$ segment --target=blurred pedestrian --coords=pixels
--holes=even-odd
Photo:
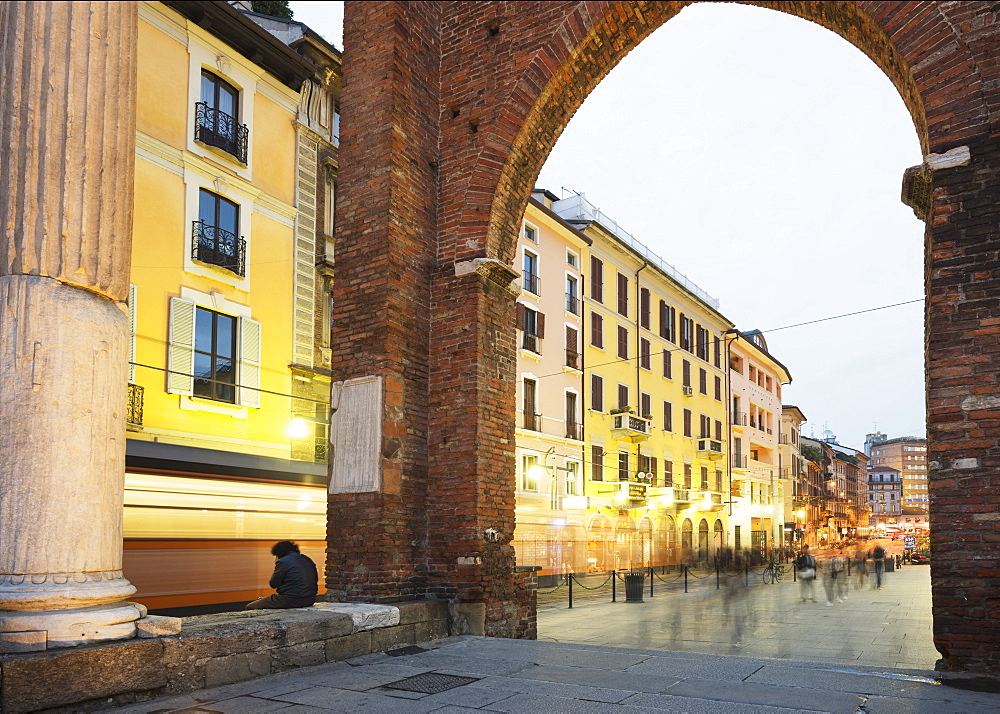
[[[880,589],[883,583],[884,569],[884,562],[886,555],[885,549],[878,543],[872,552],[872,558],[874,565],[875,576],[871,587]]]
[[[854,552],[854,565],[856,577],[856,589],[862,589],[865,585],[867,577],[867,553],[860,547]]]
[[[804,544],[801,554],[795,559],[794,564],[800,585],[800,597],[802,602],[811,601],[816,603],[815,594],[815,584],[817,564],[815,558],[809,554],[809,546]]]
[[[839,585],[837,581],[840,574],[842,559],[835,554],[829,558],[825,564],[824,581],[824,587],[827,599],[826,606],[832,606],[834,600],[841,601],[838,592]]]

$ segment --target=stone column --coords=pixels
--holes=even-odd
[[[122,575],[122,519],[127,389],[127,316],[123,305],[128,293],[133,193],[137,11],[136,2],[0,2],[0,235],[0,632],[0,650],[70,646],[86,641],[132,637],[140,610],[124,601],[136,590]]]

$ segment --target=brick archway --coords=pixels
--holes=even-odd
[[[513,299],[508,290],[514,238],[531,186],[558,135],[590,91],[629,51],[689,2],[369,2],[349,1],[345,21],[343,166],[340,175],[334,365],[335,379],[381,376],[384,400],[377,483],[365,490],[330,495],[328,586],[348,597],[390,600],[423,595],[453,598],[458,604],[456,619],[470,630],[509,635],[522,613],[513,567]],[[753,4],[794,14],[834,30],[863,50],[893,81],[909,109],[928,161],[908,174],[907,200],[928,223],[926,239],[928,425],[931,490],[935,636],[944,667],[1000,671],[1000,574],[990,553],[1000,539],[997,467],[1000,463],[1000,389],[992,363],[1000,349],[1000,260],[997,239],[1000,151],[995,148],[1000,101],[996,13],[988,2],[758,2]]]

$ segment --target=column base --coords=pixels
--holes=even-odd
[[[80,608],[52,610],[0,610],[0,637],[8,635],[2,639],[30,640],[33,644],[32,649],[71,647],[92,642],[133,638],[136,633],[135,621],[142,616],[141,606],[134,603],[120,602],[109,604]],[[45,632],[44,646],[37,634],[27,634]],[[10,637],[15,633],[25,633],[22,638]]]

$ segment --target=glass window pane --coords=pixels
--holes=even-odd
[[[201,188],[199,198],[199,220],[204,221],[206,225],[214,226],[216,221],[216,212],[217,196]]]
[[[212,357],[209,355],[195,352],[194,371],[195,377],[193,386],[195,395],[207,398],[214,398],[214,392],[211,381]]]
[[[224,113],[236,118],[236,93],[228,87],[224,86],[220,86],[219,91],[219,104],[218,109]]]
[[[196,311],[196,324],[195,349],[201,352],[211,353],[213,349],[213,312],[199,308]]]
[[[212,76],[205,73],[203,73],[201,79],[201,101],[205,103],[210,107],[215,108],[215,83]]]
[[[217,315],[217,325],[216,354],[220,357],[231,360],[235,357],[234,350],[235,319],[229,316],[221,315]]]
[[[234,234],[238,233],[238,214],[237,205],[225,199],[219,199],[219,220],[218,227],[222,228]]]

